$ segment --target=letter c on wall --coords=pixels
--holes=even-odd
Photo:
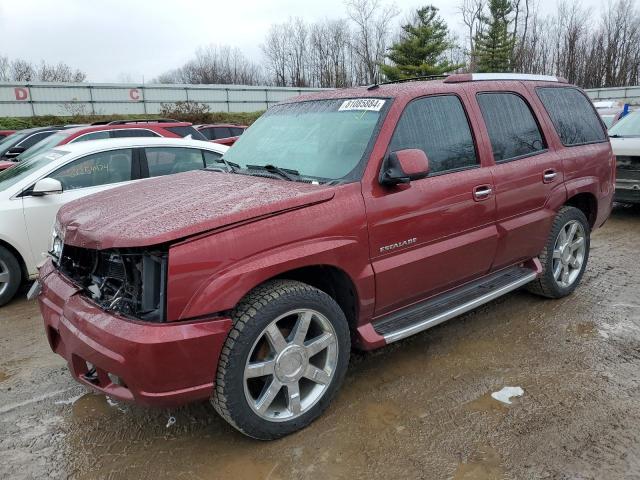
[[[136,101],[140,100],[140,93],[138,89],[134,88],[132,89],[130,89],[129,94],[131,100]]]
[[[28,88],[20,87],[16,87],[14,90],[16,100],[20,101],[24,101],[28,100],[29,96],[29,92]]]

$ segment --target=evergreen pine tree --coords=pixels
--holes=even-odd
[[[380,65],[382,71],[388,80],[395,80],[420,76],[440,75],[444,73],[453,71],[463,66],[451,64],[443,55],[446,50],[452,46],[448,38],[448,27],[441,17],[437,16],[438,8],[429,5],[418,9],[413,22],[402,26],[402,33],[398,42],[390,47],[387,57],[394,64],[390,65],[384,64]]]
[[[513,20],[510,18],[513,8],[510,0],[489,0],[489,17],[483,17],[484,27],[476,39],[475,46],[475,53],[477,60],[477,72],[508,72],[511,68],[511,61],[514,44],[514,40],[512,35],[509,31],[510,24]]]

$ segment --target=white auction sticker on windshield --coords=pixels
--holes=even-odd
[[[355,99],[344,101],[340,107],[339,106],[339,111],[380,111],[386,101],[381,99],[363,98],[359,99]]]

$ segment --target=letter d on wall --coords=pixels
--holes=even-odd
[[[29,99],[29,92],[28,88],[20,87],[16,87],[14,90],[16,100],[21,101],[25,101]]]

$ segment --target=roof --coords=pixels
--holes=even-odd
[[[224,123],[213,123],[211,124],[202,124],[194,125],[195,129],[206,128],[217,127],[238,128],[249,128],[245,125],[238,124]]]
[[[223,153],[227,151],[229,147],[211,142],[181,138],[153,137],[127,137],[127,138],[95,140],[76,142],[55,147],[51,150],[56,150],[71,153],[75,155],[80,155],[107,150],[129,147],[133,148],[140,147],[161,147],[165,146],[170,147],[185,147],[200,148],[214,151],[219,153]]]
[[[67,132],[71,135],[78,133],[85,133],[97,131],[124,129],[140,129],[165,128],[163,129],[174,127],[192,126],[192,124],[188,122],[176,122],[171,123],[167,122],[161,123],[129,123],[109,124],[89,125],[65,129],[65,132]]]
[[[353,98],[394,98],[407,97],[411,98],[421,95],[441,93],[455,91],[472,82],[489,81],[500,82],[501,84],[518,83],[529,81],[544,84],[565,84],[566,80],[559,77],[540,75],[497,73],[493,74],[459,74],[451,75],[443,79],[431,80],[415,80],[409,79],[394,83],[385,83],[376,85],[330,90],[303,95],[284,100],[283,104],[301,101],[328,99]]]

